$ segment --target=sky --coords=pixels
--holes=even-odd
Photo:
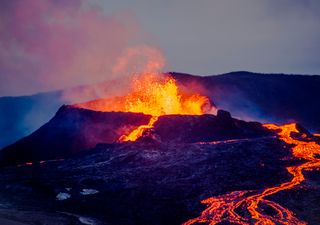
[[[9,95],[22,95],[92,83],[118,78],[143,69],[146,65],[136,66],[136,57],[143,57],[160,65],[162,71],[174,71],[202,75],[212,75],[241,70],[265,73],[320,74],[320,1],[316,0],[163,0],[68,0],[0,0],[0,96]],[[127,62],[124,69],[118,67]]]
[[[127,10],[132,12],[144,29],[152,34],[167,58],[169,70],[190,72],[196,74],[209,75],[238,70],[247,70],[261,72],[312,74],[320,74],[320,59],[319,55],[320,45],[320,1],[316,0],[183,0],[124,0],[115,5],[107,1],[102,4],[106,11],[119,10]]]

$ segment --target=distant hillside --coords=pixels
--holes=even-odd
[[[249,120],[254,120],[264,122],[277,122],[282,123],[292,121],[297,121],[309,129],[316,131],[320,131],[320,103],[320,76],[296,75],[270,74],[259,74],[247,72],[234,72],[226,74],[204,77],[180,73],[171,73],[178,81],[178,83],[184,85],[186,89],[191,88],[196,89],[201,93],[209,96],[218,107],[230,111],[232,115],[240,119]],[[65,91],[42,93],[33,96],[11,97],[0,97],[0,148],[5,146],[29,134],[41,126],[51,118],[61,105],[75,103],[73,102],[68,102],[61,97]],[[117,85],[114,83],[110,85],[103,84],[108,90],[103,90],[103,93],[112,88],[116,89]],[[89,92],[95,92],[89,87],[83,88],[85,95]],[[90,93],[91,97],[97,93]]]
[[[61,100],[61,92],[49,92],[47,93],[42,93],[30,96],[8,97],[0,97],[0,148],[14,142],[24,136],[28,135],[50,119],[61,105],[67,102]]]

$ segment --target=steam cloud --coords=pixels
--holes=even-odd
[[[135,74],[144,72],[145,73],[158,73],[162,71],[165,65],[165,60],[160,50],[156,48],[147,46],[140,46],[138,47],[128,48],[120,58],[118,58],[117,62],[113,68],[113,74],[117,74],[121,75],[126,74]]]
[[[145,45],[140,45],[142,46],[129,47],[125,49],[115,61],[114,65],[110,66],[111,70],[110,74],[113,80],[109,80],[93,85],[78,87],[64,90],[62,99],[73,103],[77,102],[78,103],[86,101],[93,100],[101,98],[107,98],[117,96],[122,96],[126,94],[131,91],[132,87],[132,80],[134,76],[139,75],[143,73],[149,73],[158,74],[162,72],[165,66],[165,61],[164,57],[161,52],[160,49],[153,47]]]
[[[64,88],[82,84],[90,84],[114,78],[120,74],[124,74],[127,62],[120,63],[121,55],[127,51],[134,56],[134,49],[129,47],[139,42],[139,35],[141,31],[128,14],[108,16],[98,9],[81,0],[19,0],[15,1],[3,0],[0,5],[0,96],[9,95],[31,94],[36,92]],[[143,47],[142,51],[152,54],[161,54],[147,47]]]

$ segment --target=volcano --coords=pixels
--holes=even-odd
[[[145,124],[151,119],[151,115],[147,115],[140,113],[110,112],[99,112],[86,109],[77,108],[73,106],[62,106],[53,118],[46,124],[30,135],[5,148],[0,152],[1,156],[2,164],[19,164],[31,161],[38,161],[63,158],[71,156],[78,153],[89,151],[100,143],[115,144],[125,131],[128,133],[138,127]],[[256,138],[272,134],[258,122],[247,122],[235,119],[231,117],[230,113],[221,110],[215,115],[203,115],[199,116],[185,115],[169,115],[161,116],[154,125],[152,129],[146,130],[143,134],[137,141],[148,141],[170,143],[191,143],[221,141],[236,139]]]
[[[208,97],[213,100],[215,105],[219,108],[231,112],[234,117],[246,120],[277,123],[281,124],[295,122],[301,124],[311,131],[320,133],[320,121],[318,116],[320,113],[320,104],[317,104],[320,94],[319,88],[320,84],[320,76],[302,75],[274,74],[262,74],[240,71],[219,75],[205,76],[199,76],[181,73],[170,73],[180,87],[184,87],[184,90],[193,90],[197,93]],[[101,103],[107,103],[98,99],[110,95],[114,89],[119,89],[119,83],[124,81],[115,80],[113,81],[103,82],[95,86],[90,85],[86,86],[76,87],[69,90],[61,90],[53,92],[41,93],[31,96],[9,97],[0,97],[0,133],[2,137],[0,140],[0,149],[30,134],[52,118],[61,105],[66,104],[74,104],[78,102],[84,102],[96,99]],[[78,96],[72,101],[63,96]]]
[[[0,171],[1,197],[0,220],[14,224],[125,224],[129,225],[196,224],[319,224],[320,177],[319,172],[320,137],[311,133],[301,125],[294,123],[285,125],[265,124],[241,120],[232,117],[228,111],[217,109],[212,99],[202,94],[192,93],[178,88],[173,77],[157,80],[153,77],[147,76],[142,79],[143,86],[138,80],[132,92],[126,95],[111,99],[99,99],[87,102],[62,106],[51,120],[30,135],[3,149],[0,153],[1,166]]]
[[[210,99],[204,96],[182,92],[170,76],[163,79],[151,74],[144,74],[133,81],[133,91],[125,96],[109,99],[101,99],[73,105],[61,107],[52,120],[33,133],[1,151],[5,163],[15,162],[21,163],[62,158],[90,149],[100,143],[111,143],[126,141],[137,141],[141,139],[159,142],[172,143],[170,142],[185,143],[208,142],[226,140],[257,137],[268,135],[270,132],[259,123],[249,122],[233,119],[229,112],[221,110],[216,115],[204,113],[215,112],[215,107]]]

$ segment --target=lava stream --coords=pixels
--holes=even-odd
[[[305,179],[302,171],[320,168],[320,160],[315,156],[320,153],[320,145],[313,141],[307,141],[297,140],[291,137],[291,133],[299,133],[296,127],[296,124],[289,124],[281,126],[270,124],[265,124],[264,126],[269,129],[278,131],[280,139],[288,144],[293,145],[292,149],[292,153],[295,157],[306,160],[306,162],[300,165],[287,167],[288,172],[294,177],[289,182],[285,182],[277,186],[268,188],[257,193],[246,191],[238,191],[216,197],[212,197],[202,201],[202,203],[208,206],[199,217],[190,220],[184,223],[184,225],[188,225],[200,223],[206,223],[212,225],[222,222],[227,222],[244,225],[254,224],[257,225],[272,225],[276,224],[297,225],[307,224],[307,223],[295,217],[294,213],[275,202],[265,199],[265,197],[272,195],[284,190],[289,190],[302,183]],[[277,213],[273,216],[265,214],[263,208],[270,207]],[[239,210],[243,212],[240,216]]]
[[[133,130],[132,132],[127,135],[122,135],[119,139],[119,141],[125,141],[123,142],[131,141],[135,141],[140,137],[142,136],[143,132],[147,129],[149,129],[153,127],[155,123],[158,119],[158,117],[156,116],[152,116],[148,124],[146,125],[142,125]]]

